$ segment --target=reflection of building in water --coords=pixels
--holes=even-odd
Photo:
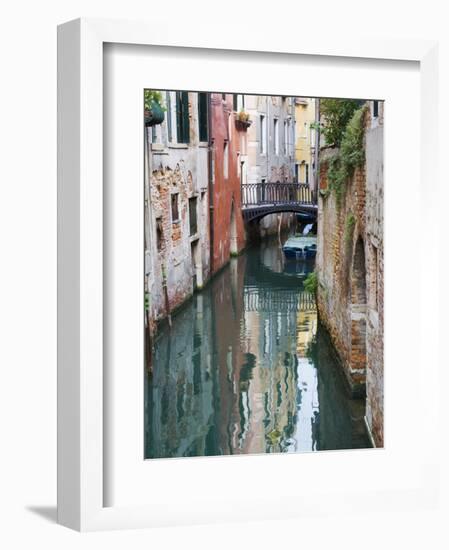
[[[243,410],[247,417],[243,428],[240,432],[239,448],[245,453],[276,452],[285,450],[293,433],[296,410],[296,347],[295,332],[298,297],[298,290],[285,289],[273,292],[270,286],[256,286],[246,283],[244,291],[249,298],[245,298],[245,309],[242,327],[247,355],[253,358],[248,382],[242,387],[243,393],[242,398]],[[290,308],[279,308],[280,301],[289,304]],[[271,260],[276,264],[277,258],[272,256]],[[276,254],[274,249],[270,254]]]
[[[290,452],[359,447],[367,446],[353,420],[358,414],[341,389],[343,381],[337,369],[330,345],[317,326],[317,316],[306,293],[298,289],[298,280],[262,267],[259,254],[249,252],[233,260],[232,264],[211,280],[211,284],[174,315],[171,329],[166,325],[161,327],[155,345],[154,372],[146,387],[146,457],[204,456],[249,453]],[[280,309],[279,304],[288,304]]]
[[[146,439],[147,457],[199,456],[208,454],[208,435],[214,409],[213,396],[214,391],[210,333],[211,315],[209,304],[205,303],[202,295],[197,295],[194,300],[196,307],[183,310],[175,317],[171,331],[162,330],[156,346],[155,359],[157,366],[153,374],[152,387],[146,399],[147,406],[146,415],[149,420],[146,425]]]
[[[299,357],[306,357],[309,349],[316,335],[318,318],[316,308],[310,309],[304,309],[300,308],[298,312],[297,319],[297,353]],[[301,303],[307,303],[305,299]],[[306,294],[308,293],[302,292],[299,294]]]

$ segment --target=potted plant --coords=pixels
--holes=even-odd
[[[144,93],[144,110],[145,126],[152,126],[163,123],[164,118],[164,109],[161,104],[162,102],[162,95],[160,91],[150,90],[146,89]]]
[[[236,125],[237,129],[245,130],[250,126],[252,122],[249,117],[251,116],[243,110],[239,111],[241,112],[236,113]]]

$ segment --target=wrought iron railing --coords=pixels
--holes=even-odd
[[[268,205],[295,204],[306,205],[316,205],[315,194],[310,188],[308,184],[300,183],[277,183],[267,182],[265,183],[250,183],[241,185],[241,199],[242,209],[253,206]]]

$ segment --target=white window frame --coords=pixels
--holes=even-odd
[[[267,153],[267,118],[266,114],[260,114],[259,116],[260,132],[260,148],[259,153],[264,157]]]
[[[280,151],[279,142],[280,139],[279,134],[279,118],[277,117],[273,117],[273,151],[275,156],[279,156]]]

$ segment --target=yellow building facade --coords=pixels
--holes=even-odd
[[[297,97],[295,101],[295,171],[296,181],[303,183],[307,183],[313,187],[314,167],[314,159],[316,139],[316,130],[312,127],[315,120],[316,101],[315,98],[305,98]]]

